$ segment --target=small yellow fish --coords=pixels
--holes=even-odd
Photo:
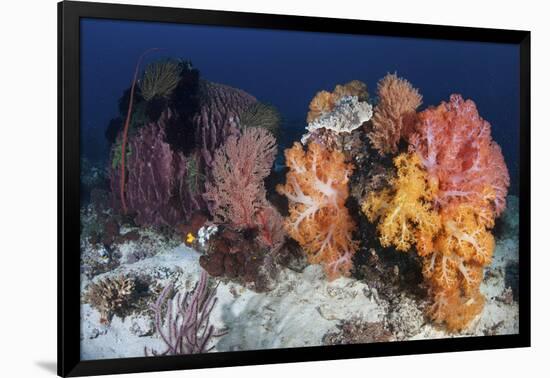
[[[188,244],[192,244],[195,239],[196,239],[194,235],[190,232],[189,232],[186,237],[186,243]]]

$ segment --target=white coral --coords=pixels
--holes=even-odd
[[[368,103],[359,101],[357,96],[343,96],[336,104],[334,108],[331,112],[323,114],[314,121],[308,124],[306,128],[307,132],[301,139],[302,144],[306,144],[310,136],[317,130],[322,128],[332,131],[337,134],[344,133],[350,133],[361,126],[365,122],[370,120],[373,114],[373,107]]]

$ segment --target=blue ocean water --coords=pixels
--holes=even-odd
[[[370,93],[374,96],[377,81],[389,72],[394,72],[410,81],[423,95],[423,106],[436,105],[449,98],[450,94],[457,93],[476,102],[480,115],[492,124],[493,137],[502,147],[511,178],[510,194],[518,194],[519,136],[519,47],[515,45],[486,43],[287,31],[91,19],[82,19],[81,24],[81,148],[82,155],[93,161],[106,161],[108,156],[107,143],[104,134],[110,120],[118,115],[118,99],[131,82],[136,62],[142,52],[152,47],[161,47],[162,51],[148,55],[144,63],[164,57],[189,59],[200,71],[201,77],[245,90],[261,101],[274,104],[285,119],[285,131],[297,137],[302,134],[310,100],[320,90],[332,90],[335,85],[356,79],[367,83]]]

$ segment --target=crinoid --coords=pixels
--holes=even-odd
[[[155,96],[164,97],[168,97],[178,85],[182,68],[178,61],[171,60],[165,60],[151,63],[146,67],[140,86],[141,94],[146,101],[151,101]]]

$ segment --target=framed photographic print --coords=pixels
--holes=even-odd
[[[59,376],[74,376],[501,348],[525,347],[530,345],[530,33],[517,31],[63,1],[59,5]]]

